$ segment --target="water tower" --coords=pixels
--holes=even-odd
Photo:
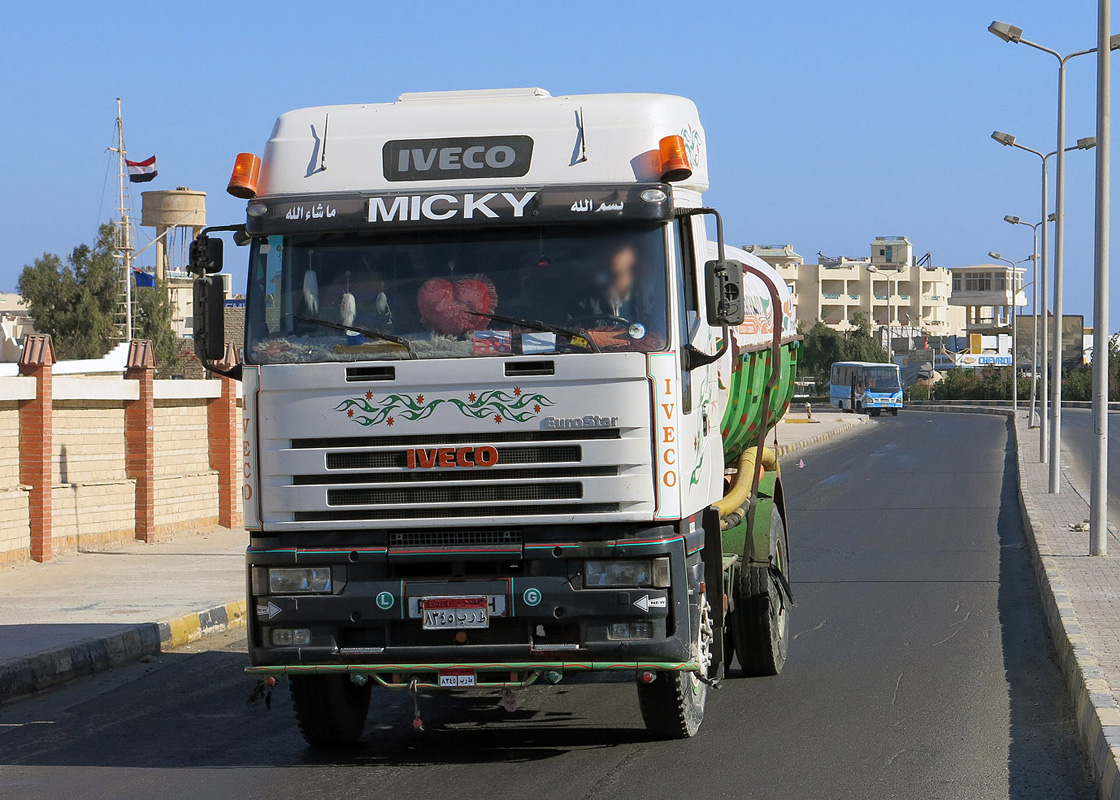
[[[156,228],[156,280],[165,280],[168,276],[168,240],[177,228],[191,228],[191,239],[195,238],[206,224],[205,201],[206,193],[202,191],[193,191],[186,187],[179,187],[174,190],[152,191],[142,192],[142,225]]]

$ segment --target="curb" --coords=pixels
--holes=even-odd
[[[1051,550],[1043,525],[1036,523],[1036,507],[1031,492],[1025,488],[1022,479],[1023,460],[1018,447],[1018,424],[1010,409],[942,406],[922,406],[923,410],[987,414],[1011,417],[1013,435],[1016,447],[1016,476],[1019,487],[1020,506],[1028,535],[1032,560],[1056,654],[1073,703],[1076,722],[1098,785],[1098,795],[1105,800],[1120,800],[1120,709],[1109,685],[1105,680],[1098,660],[1090,648],[1054,557],[1042,554]]]
[[[840,424],[826,432],[810,438],[787,444],[778,445],[775,451],[778,457],[822,443],[862,425],[866,421],[861,418]]]
[[[246,618],[246,604],[243,599],[157,623],[143,623],[109,635],[94,637],[6,662],[0,662],[0,703],[38,692],[83,676],[93,675],[121,664],[187,644],[208,635],[244,626]]]

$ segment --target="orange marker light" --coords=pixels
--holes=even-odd
[[[669,183],[686,179],[691,176],[693,171],[689,162],[683,137],[679,135],[670,135],[661,139],[659,143],[661,171],[661,180]]]
[[[232,174],[226,191],[233,196],[243,199],[251,199],[257,196],[257,190],[262,161],[260,157],[250,153],[239,153],[236,158]]]

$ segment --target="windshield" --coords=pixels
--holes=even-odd
[[[878,392],[896,392],[900,390],[898,371],[896,367],[883,366],[885,367],[868,367],[864,368],[865,387],[867,391]]]
[[[251,257],[246,357],[250,364],[416,358],[446,358],[576,352],[658,351],[667,347],[664,223],[643,222],[634,224],[419,232],[374,235],[354,233],[263,237],[255,240]]]

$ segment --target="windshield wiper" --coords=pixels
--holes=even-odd
[[[417,357],[412,349],[410,341],[406,338],[395,335],[353,325],[345,325],[313,317],[306,316],[293,313],[288,313],[290,317],[340,331],[358,333],[367,337],[392,343],[407,349],[409,358],[413,359]]]
[[[491,313],[472,311],[468,311],[469,314],[486,318],[491,320],[524,327],[541,332],[549,332],[579,338],[588,343],[591,350],[597,353],[602,353],[601,349],[588,332],[554,325],[537,320],[528,320]]]

